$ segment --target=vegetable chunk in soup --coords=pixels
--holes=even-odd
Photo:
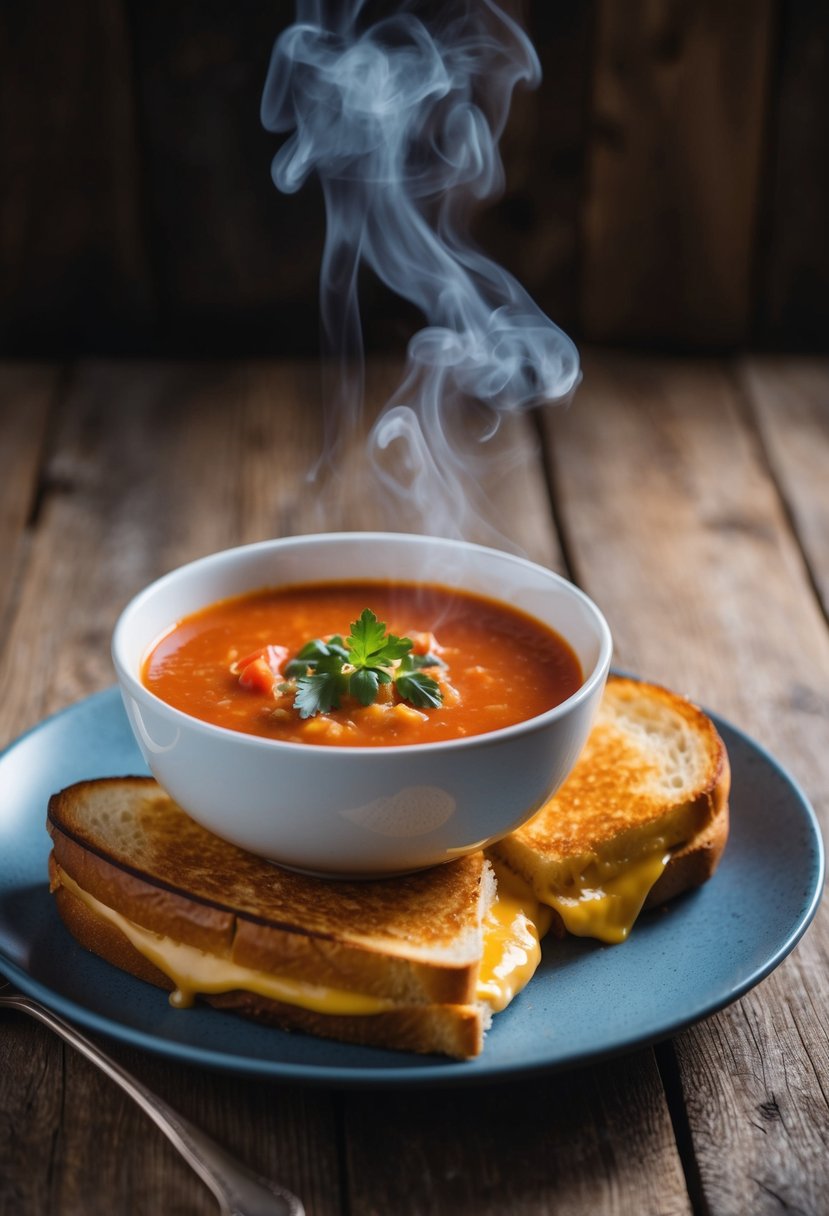
[[[337,746],[379,747],[441,741],[483,734],[536,716],[565,701],[584,680],[578,659],[563,638],[528,615],[490,599],[433,585],[364,582],[267,589],[218,602],[176,623],[152,648],[142,670],[146,687],[171,706],[214,725],[287,742]]]

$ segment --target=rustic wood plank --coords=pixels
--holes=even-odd
[[[768,159],[757,264],[757,310],[755,340],[761,345],[796,350],[826,352],[829,323],[829,246],[825,234],[825,219],[829,206],[829,162],[826,157],[829,135],[829,8],[820,0],[789,0],[781,4],[776,45],[775,86],[768,127]]]
[[[36,506],[47,423],[61,373],[57,367],[10,363],[0,365],[0,568],[4,572],[0,584],[0,626],[9,606],[20,569],[25,527]]]
[[[3,1012],[0,1023],[0,1212],[21,1216],[83,1211],[91,1216],[109,1216],[114,1212],[185,1212],[213,1216],[217,1206],[210,1192],[138,1107],[82,1057],[21,1014]],[[255,1170],[302,1194],[309,1216],[332,1216],[339,1211],[336,1108],[329,1102],[303,1092],[179,1066],[121,1046],[105,1043],[104,1048],[134,1075]]]
[[[0,232],[0,348],[18,355],[73,353],[77,350],[135,349],[146,343],[152,320],[152,287],[142,229],[139,170],[135,141],[130,42],[122,3],[109,0],[86,0],[66,8],[41,1],[3,7],[0,16]]]
[[[336,1108],[330,1097],[180,1066],[119,1046],[111,1052],[133,1073],[252,1168],[301,1194],[309,1213],[330,1216],[340,1212],[339,1199]],[[148,1136],[145,1117],[126,1099],[117,1094],[112,1099],[114,1127],[106,1133],[99,1152],[108,1173],[102,1177],[100,1163],[89,1159],[89,1130],[76,1121],[64,1128],[56,1210],[71,1212],[86,1204],[89,1212],[127,1211],[134,1202],[138,1211],[216,1212],[215,1199],[157,1131]],[[66,1077],[67,1095],[88,1093],[89,1102],[99,1102],[102,1095],[100,1076],[89,1072],[83,1060],[72,1061],[79,1075]],[[101,1195],[97,1209],[87,1206],[96,1189]],[[128,1152],[131,1145],[141,1145],[141,1152]]]
[[[549,445],[558,488],[560,512],[580,581],[605,609],[617,639],[617,662],[688,693],[734,720],[767,745],[811,793],[825,829],[829,822],[825,737],[829,669],[829,635],[754,433],[746,428],[735,380],[718,365],[644,361],[606,356],[587,359],[584,385],[571,412],[550,418]],[[825,907],[792,958],[744,1000],[676,1040],[677,1059],[699,1176],[709,1210],[724,1213],[779,1211],[782,1202],[792,1210],[819,1211],[829,1189],[829,1109],[823,1076],[827,1036],[829,916]]]
[[[762,436],[766,456],[790,513],[812,577],[820,595],[825,613],[829,616],[829,552],[826,541],[829,536],[829,363],[824,359],[791,359],[753,358],[742,362],[740,369],[740,382],[751,404]]]
[[[517,1216],[555,1212],[557,1216],[578,1216],[595,1211],[607,1216],[650,1211],[665,1216],[691,1211],[670,1125],[664,1114],[664,1100],[650,1053],[639,1053],[592,1070],[473,1090],[399,1095],[353,1095],[346,1098],[351,1211],[413,1216],[417,1213],[506,1213]]]
[[[52,1166],[57,1154],[64,1111],[64,1052],[60,1041],[42,1028],[35,1027],[24,1018],[4,1011],[0,1015],[0,1212],[5,1216],[37,1216],[50,1210],[51,1197],[50,1188]]]
[[[588,340],[666,344],[676,347],[725,347],[746,337],[751,320],[756,197],[760,175],[773,5],[743,0],[728,5],[651,3],[619,4],[606,0],[599,4],[593,92],[594,135],[589,153],[589,183],[584,216],[581,314]]]
[[[705,1196],[712,1212],[768,1215],[783,1211],[816,1213],[824,1210],[827,1192],[827,1047],[829,1023],[826,1013],[826,919],[824,915],[792,958],[756,992],[695,1031],[684,1034],[675,1042],[683,1093]]]

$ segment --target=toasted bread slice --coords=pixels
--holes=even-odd
[[[357,995],[370,1009],[370,1015],[320,1011],[249,992],[216,992],[205,999],[284,1025],[342,1039],[465,1056],[479,1052],[487,1013],[476,1001],[476,987],[483,946],[483,919],[495,896],[495,876],[479,852],[433,870],[383,881],[345,882],[314,878],[286,871],[213,836],[182,812],[151,778],[120,778],[81,782],[50,799],[47,826],[54,842],[49,874],[60,914],[80,943],[133,974],[173,990],[176,986],[122,930],[137,928],[236,966],[314,989]]]
[[[673,851],[663,873],[651,889],[643,905],[646,910],[666,904],[680,895],[702,885],[712,877],[724,852],[729,832],[729,807],[727,801],[723,801],[710,823],[685,845]]]
[[[369,1016],[328,1014],[237,989],[225,993],[203,994],[201,998],[218,1008],[224,1008],[267,1024],[347,1042],[463,1058],[472,1057],[480,1053],[489,1018],[480,1005],[393,1003]],[[59,913],[66,926],[82,946],[135,977],[172,992],[175,987],[173,981],[137,950],[123,933],[77,898],[62,883],[53,858],[50,873]]]
[[[567,781],[527,824],[492,848],[491,854],[523,878],[539,898],[555,908],[554,931],[582,932],[610,941],[623,940],[643,903],[663,902],[711,876],[727,839],[730,774],[726,750],[711,720],[691,702],[659,686],[620,677],[611,677],[587,745]],[[602,901],[613,886],[622,893],[611,899],[623,904],[618,925],[601,925]]]

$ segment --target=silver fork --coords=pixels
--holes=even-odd
[[[129,1095],[155,1123],[213,1193],[218,1202],[222,1216],[304,1216],[305,1209],[298,1197],[285,1188],[252,1172],[203,1132],[174,1110],[70,1024],[38,1002],[13,990],[0,979],[0,1008],[10,1008],[24,1012],[47,1026],[99,1068]]]

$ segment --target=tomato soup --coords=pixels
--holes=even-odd
[[[563,702],[579,688],[584,678],[577,657],[562,637],[531,617],[500,602],[434,585],[363,582],[268,589],[217,603],[176,623],[151,649],[142,672],[146,687],[173,707],[215,725],[276,740],[332,746],[395,746],[455,739],[489,732],[532,718]],[[379,641],[384,629],[393,636],[389,645]]]

